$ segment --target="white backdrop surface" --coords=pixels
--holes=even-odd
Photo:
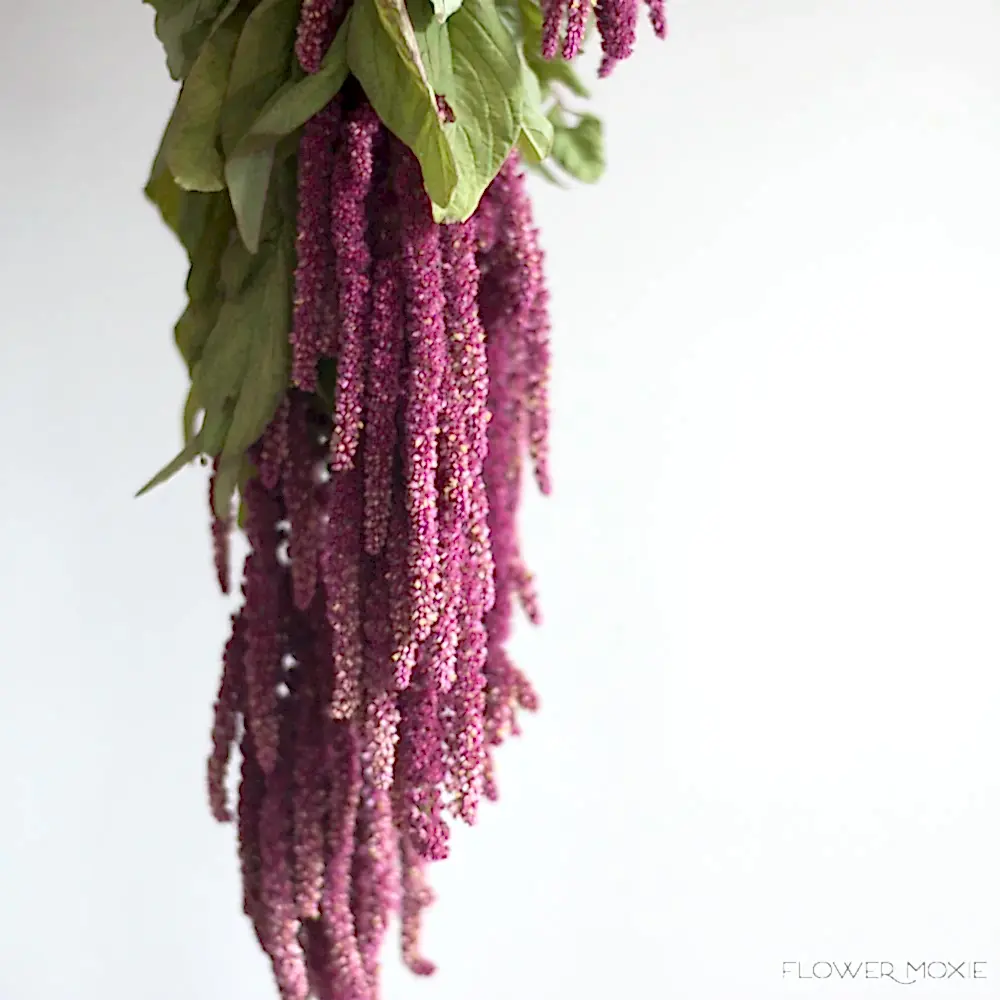
[[[602,185],[568,193],[537,187],[554,307],[553,498],[528,501],[523,535],[547,614],[543,629],[519,628],[515,654],[539,687],[544,709],[500,755],[501,798],[432,874],[441,899],[427,917],[426,949],[442,968],[430,982],[410,978],[387,947],[386,1000],[873,998],[896,995],[890,978],[804,979],[820,963],[962,963],[965,977],[920,978],[902,997],[1000,997],[1000,392],[1000,60],[1000,6],[990,0],[760,0],[675,0],[665,46],[643,26],[636,56],[596,89],[611,161]],[[173,95],[146,6],[124,0],[3,3],[0,74],[2,536],[0,583],[0,1000],[269,1000],[271,974],[241,913],[232,830],[212,823],[202,796],[203,757],[227,613],[211,574],[202,473],[193,469],[140,502],[131,493],[175,447],[185,378],[169,334],[182,304],[183,258],[140,191]]]

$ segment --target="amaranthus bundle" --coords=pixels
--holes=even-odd
[[[548,298],[522,163],[594,181],[603,167],[599,121],[566,105],[587,95],[569,63],[596,22],[605,74],[631,51],[637,25],[637,0],[515,0],[151,0],[172,74],[183,83],[146,190],[189,254],[188,305],[174,333],[191,375],[182,452],[143,489],[149,489],[198,457],[212,465],[209,489],[216,566],[223,591],[230,590],[229,536],[238,524],[249,542],[239,607],[225,651],[208,764],[209,798],[216,819],[232,819],[226,779],[234,752],[239,757],[237,820],[245,911],[270,959],[282,1000],[378,1000],[380,946],[393,913],[400,919],[404,961],[418,975],[434,971],[419,949],[420,913],[432,899],[424,869],[448,854],[449,821],[474,822],[481,797],[496,798],[493,752],[537,703],[535,691],[505,653],[516,603],[538,621],[532,578],[520,556],[516,523],[525,457],[542,492],[550,490],[547,463],[549,336]],[[662,0],[647,0],[654,31],[664,35]]]

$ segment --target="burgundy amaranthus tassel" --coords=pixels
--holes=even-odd
[[[435,225],[415,157],[384,129],[358,90],[347,89],[306,127],[299,158],[299,218],[292,349],[294,383],[250,456],[257,473],[243,492],[249,553],[244,566],[243,607],[235,614],[216,705],[208,779],[212,811],[220,821],[237,816],[245,909],[272,964],[281,1000],[379,1000],[379,952],[392,914],[400,919],[403,960],[418,975],[435,969],[419,949],[420,916],[433,897],[426,879],[429,863],[448,855],[449,816],[473,823],[481,796],[496,797],[492,750],[517,728],[516,711],[535,707],[535,694],[504,651],[517,601],[536,618],[531,578],[520,557],[515,527],[524,454],[529,456],[546,491],[548,323],[541,255],[520,167],[512,155],[469,222]],[[309,69],[316,21],[322,2],[304,6],[298,56]],[[242,758],[238,806],[226,802],[226,768],[237,744]],[[315,392],[324,356],[337,363],[333,408]]]
[[[603,57],[597,74],[601,77],[607,77],[617,63],[625,59],[631,54],[635,40],[638,16],[638,0],[597,0],[595,11],[596,22],[601,39]]]

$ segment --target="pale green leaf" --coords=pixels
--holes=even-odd
[[[461,7],[463,0],[432,0],[435,19],[442,24]]]
[[[237,144],[230,158],[232,160],[275,146],[279,141],[297,130],[327,105],[341,88],[348,74],[347,53],[347,39],[353,14],[349,13],[323,60],[319,72],[286,83],[278,89]]]
[[[568,187],[554,171],[550,169],[546,162],[529,162],[528,167],[539,174],[543,179],[557,187],[564,189]]]
[[[222,452],[223,460],[241,455],[256,441],[271,419],[287,387],[289,374],[288,337],[291,321],[291,256],[282,240],[264,264],[246,295],[246,327],[242,332],[246,345],[246,367]]]
[[[187,365],[190,373],[200,358],[205,346],[218,318],[221,300],[214,299],[207,301],[190,301],[184,312],[178,320],[174,329],[174,337],[176,345]]]
[[[158,472],[136,493],[136,497],[140,497],[168,480],[179,471],[198,457],[201,453],[201,445],[200,436],[196,436],[189,441],[179,453]]]
[[[224,188],[223,161],[218,147],[220,116],[231,65],[239,38],[241,18],[230,18],[218,26],[203,46],[184,82],[177,104],[164,138],[164,155],[171,174],[181,189],[197,191],[218,191]]]
[[[420,164],[425,187],[432,200],[443,205],[448,203],[456,189],[458,175],[454,154],[447,138],[410,21],[401,0],[357,0],[354,6],[348,39],[348,65],[359,81],[374,109],[388,129],[413,151]],[[394,26],[395,34],[391,34],[387,24]]]
[[[274,148],[270,147],[228,160],[225,165],[225,177],[235,213],[238,229],[243,242],[251,253],[256,253],[259,247],[267,195],[275,154]]]
[[[517,45],[498,15],[492,0],[465,0],[462,6],[447,22],[452,56],[452,78],[449,89],[442,90],[457,120],[444,126],[458,169],[458,182],[451,197],[445,202],[433,196],[436,220],[440,222],[464,221],[474,212],[486,187],[492,182],[513,148],[521,130],[524,85],[521,56]]]
[[[435,94],[425,68],[413,25],[405,0],[371,0],[371,6],[376,12],[386,34],[392,42],[403,65],[417,77],[425,90],[433,101]]]
[[[232,505],[233,497],[239,487],[245,483],[247,462],[245,455],[241,454],[236,456],[220,457],[215,473],[215,479],[213,493],[213,512],[216,517],[228,521],[232,514]]]
[[[542,96],[537,77],[528,65],[522,60],[523,96],[521,114],[521,129],[519,144],[522,153],[529,162],[540,162],[548,156],[551,150],[554,136],[553,124],[545,115],[542,108]]]
[[[292,67],[294,42],[299,6],[297,0],[261,0],[247,18],[240,35],[230,71],[220,123],[220,132],[224,155],[231,156],[236,145],[251,127],[267,103],[286,80]]]
[[[273,146],[236,156],[238,146],[270,100],[286,81],[292,66],[292,56],[299,6],[296,0],[261,0],[248,17],[241,34],[231,69],[220,125],[223,150],[227,158],[224,173],[240,234],[249,250],[255,253],[259,247],[264,210],[274,159]]]
[[[605,166],[604,147],[601,120],[592,114],[583,114],[575,126],[569,126],[557,120],[552,149],[552,156],[562,169],[582,182],[591,183],[596,182],[604,172]]]
[[[437,94],[443,94],[451,92],[454,86],[452,70],[452,56],[448,26],[435,18],[434,9],[428,0],[410,0],[408,8],[422,61],[432,90]]]
[[[155,31],[164,47],[169,72],[175,80],[182,80],[186,75],[198,52],[211,30],[212,24],[222,10],[225,0],[144,0],[156,10]]]

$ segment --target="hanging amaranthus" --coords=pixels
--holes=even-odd
[[[208,764],[209,800],[216,819],[237,821],[245,912],[271,961],[282,1000],[379,1000],[379,951],[391,915],[400,917],[403,961],[418,975],[434,971],[418,945],[421,913],[431,900],[426,865],[448,855],[450,821],[474,822],[481,799],[497,797],[492,752],[518,728],[518,712],[538,705],[532,686],[505,653],[516,603],[538,621],[532,578],[520,556],[516,525],[525,457],[542,492],[548,492],[548,298],[522,161],[539,167],[550,156],[562,170],[588,181],[601,171],[600,127],[593,115],[569,112],[558,92],[586,95],[571,67],[594,15],[603,48],[602,76],[631,51],[637,22],[636,0],[496,4],[491,0],[257,0],[153,0],[171,71],[184,82],[146,190],[189,252],[188,304],[175,335],[191,373],[183,452],[149,484],[156,484],[199,455],[212,459],[209,495],[216,569],[223,592],[229,590],[229,537],[237,522],[249,541],[239,607],[225,648]],[[227,772],[235,755],[240,773],[235,805],[228,800]],[[654,30],[664,34],[662,0],[648,0]]]

